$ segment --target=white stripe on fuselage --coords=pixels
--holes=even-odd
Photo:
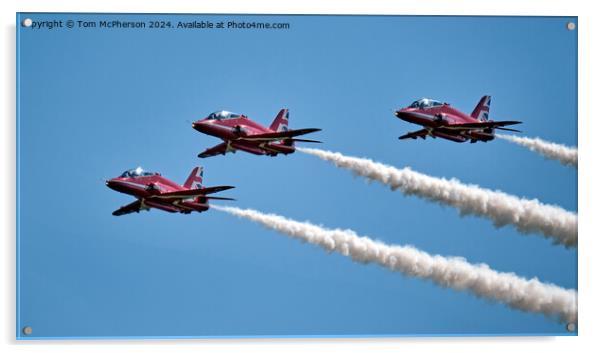
[[[422,113],[414,112],[406,112],[406,114],[410,114],[415,117],[427,119],[431,120],[435,120],[435,117],[432,115]]]
[[[220,125],[215,123],[211,123],[210,126],[213,127],[217,127],[219,129],[229,132],[231,132],[233,128],[232,127]]]
[[[120,180],[115,181],[115,182],[132,186],[136,188],[146,190],[147,186],[145,185],[141,185],[141,184],[129,181],[121,180]]]

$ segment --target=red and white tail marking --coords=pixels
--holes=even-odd
[[[491,96],[483,96],[473,111],[471,115],[471,117],[472,117],[480,121],[488,121],[489,119],[489,113],[491,101]]]
[[[282,109],[278,114],[270,126],[270,129],[277,132],[288,131],[288,122],[289,114],[288,109]]]
[[[198,166],[193,169],[190,174],[183,186],[188,189],[198,189],[202,188],[203,172],[203,167]]]

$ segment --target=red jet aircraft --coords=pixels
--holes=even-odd
[[[288,130],[288,123],[289,113],[287,109],[281,109],[269,128],[267,128],[251,120],[247,116],[224,111],[219,111],[212,113],[208,116],[193,123],[192,127],[198,131],[222,139],[224,142],[208,149],[197,156],[203,158],[240,150],[258,155],[275,156],[279,154],[290,154],[295,151],[294,142],[310,142],[319,143],[319,141],[293,138],[295,137],[322,130],[315,128]]]
[[[520,121],[497,121],[489,120],[489,112],[491,100],[491,96],[483,96],[473,111],[470,116],[463,113],[454,108],[447,103],[443,103],[435,100],[424,98],[414,102],[408,108],[403,108],[395,112],[396,116],[401,119],[414,124],[422,125],[424,128],[420,130],[408,133],[398,138],[405,139],[410,138],[415,139],[419,137],[423,139],[427,136],[444,138],[456,142],[464,142],[468,140],[472,143],[479,141],[486,142],[495,139],[495,129],[519,132],[521,131],[503,127],[509,125],[520,124]]]
[[[106,181],[106,185],[111,189],[134,196],[137,200],[113,212],[114,217],[153,208],[173,213],[177,212],[187,214],[193,211],[202,212],[209,210],[208,199],[225,200],[234,200],[230,198],[206,196],[210,194],[233,188],[233,186],[202,187],[203,167],[195,167],[183,186],[162,177],[159,173],[147,172],[138,166],[138,168],[125,171],[121,176]]]

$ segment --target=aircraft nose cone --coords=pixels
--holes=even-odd
[[[193,121],[192,128],[200,132],[204,132],[207,130],[208,124],[205,122],[201,120],[195,122],[194,123]]]
[[[406,121],[412,121],[412,114],[407,111],[403,109],[401,109],[395,112],[395,116],[400,119]]]
[[[110,188],[115,190],[115,187],[117,183],[113,180],[106,180],[105,183],[106,186]]]

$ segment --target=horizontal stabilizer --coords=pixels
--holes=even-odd
[[[501,130],[515,132],[520,132],[518,133],[522,132],[522,131],[514,129],[502,127],[497,127],[494,129]]]
[[[289,139],[295,142],[299,142],[316,143],[322,143],[322,141],[312,140],[307,139],[303,139],[291,138],[293,139]]]
[[[232,198],[224,197],[210,196],[206,196],[203,198],[214,200],[223,200],[236,201],[236,199]]]

